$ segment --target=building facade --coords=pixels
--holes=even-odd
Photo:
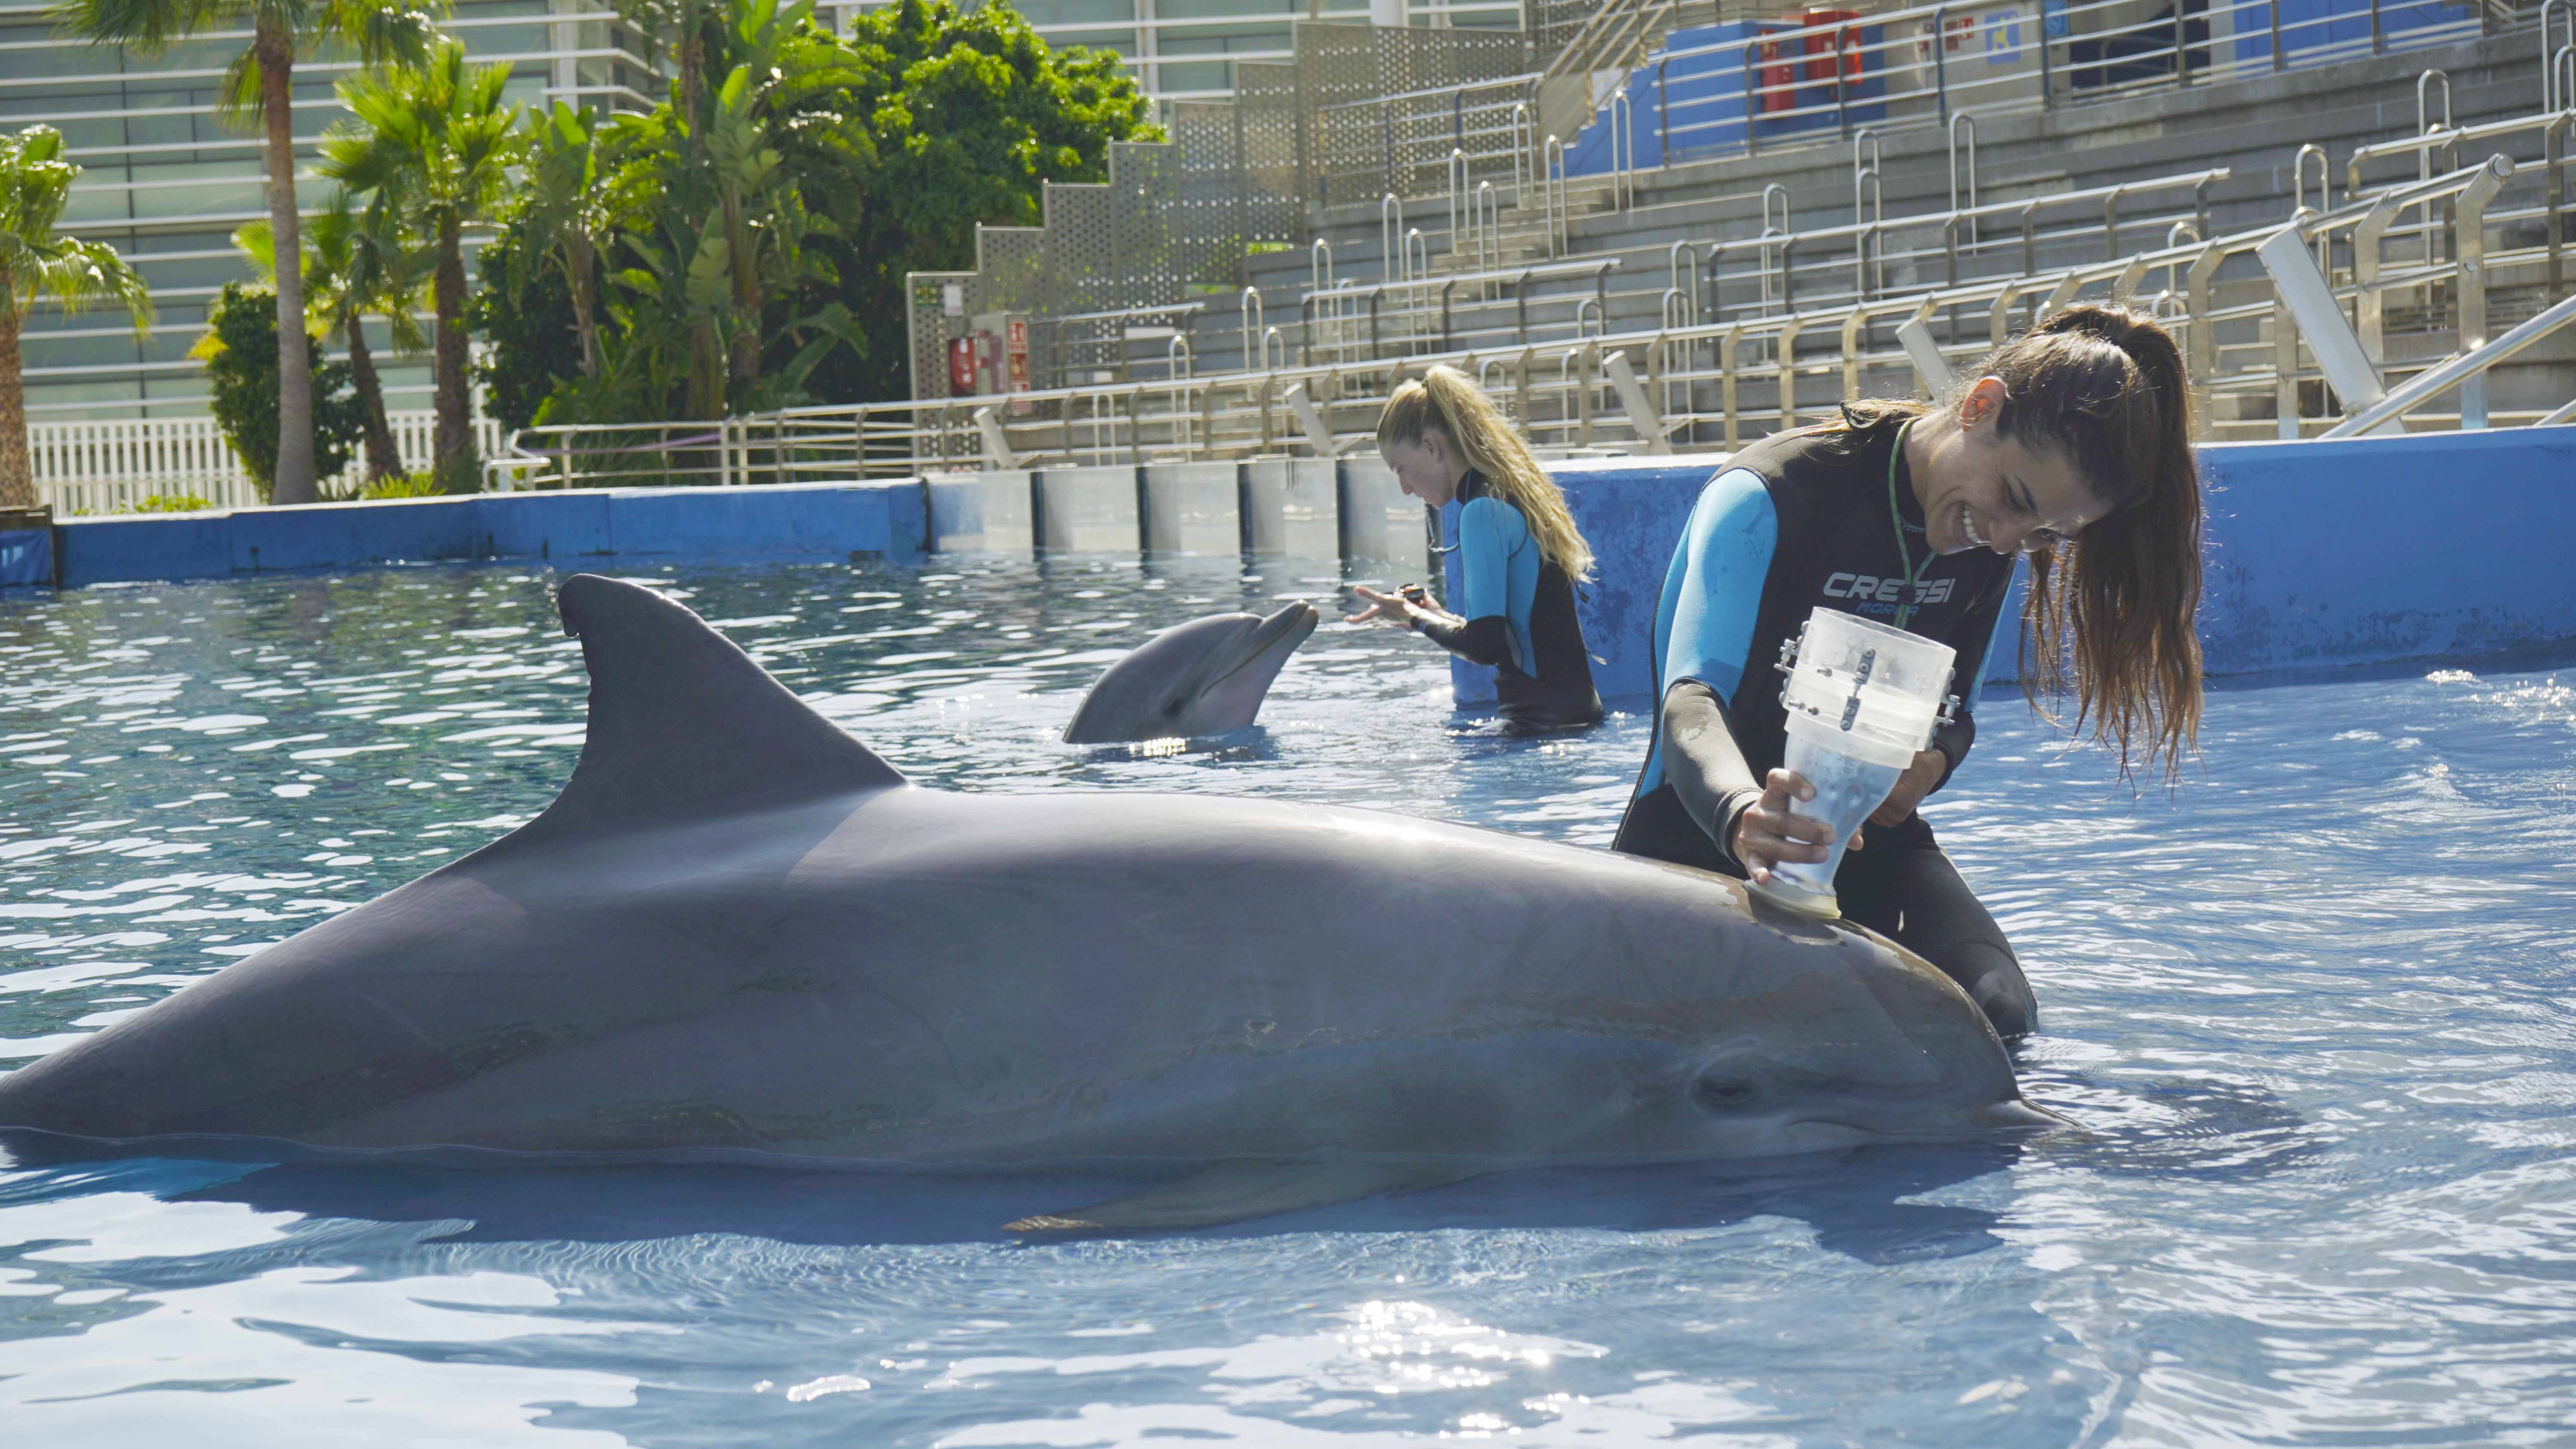
[[[22,344],[30,422],[198,415],[206,410],[203,367],[186,355],[204,334],[207,307],[225,283],[253,276],[230,236],[242,224],[265,217],[261,136],[253,125],[217,114],[217,91],[226,67],[249,44],[247,30],[192,38],[149,57],[120,46],[93,46],[62,32],[45,5],[0,6],[0,124],[15,129],[41,122],[62,131],[70,159],[84,167],[60,226],[65,233],[112,244],[139,268],[153,290],[157,316],[152,336],[138,343],[123,313],[96,309],[69,318],[44,308],[30,318]],[[442,24],[479,60],[513,65],[507,99],[522,106],[561,100],[610,109],[641,108],[660,92],[653,65],[635,34],[598,0],[461,0]],[[356,67],[351,59],[327,57],[298,63],[294,101],[302,205],[309,216],[328,198],[328,184],[311,176],[323,132],[346,117],[332,86]],[[427,361],[387,360],[388,403],[397,410],[428,406]]]

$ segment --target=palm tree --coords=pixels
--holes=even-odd
[[[62,139],[53,128],[37,124],[14,136],[0,135],[0,507],[32,508],[36,503],[24,407],[20,336],[29,311],[39,296],[51,297],[66,313],[101,299],[123,305],[131,314],[138,338],[148,333],[152,312],[148,290],[141,276],[108,244],[58,236],[54,230],[73,182],[83,169],[62,159]]]
[[[461,43],[442,38],[419,68],[357,74],[340,82],[339,92],[357,125],[336,127],[324,138],[322,174],[369,198],[369,204],[428,234],[433,254],[433,365],[436,417],[433,435],[433,466],[447,490],[470,491],[474,485],[464,310],[468,285],[460,246],[464,226],[491,218],[505,194],[508,168],[519,158],[518,109],[501,101],[508,65],[469,66]]]
[[[430,14],[401,0],[59,0],[58,18],[94,43],[123,43],[149,55],[184,37],[249,23],[252,44],[232,60],[222,84],[219,103],[227,115],[260,120],[264,128],[266,195],[271,232],[290,255],[301,253],[291,104],[294,60],[327,44],[348,45],[370,62],[403,61],[425,55],[436,32]],[[304,304],[299,269],[291,268],[278,277],[280,428],[275,503],[311,502],[318,496],[314,465],[312,392],[308,351],[293,340],[303,333]]]
[[[524,196],[513,224],[535,240],[537,254],[514,253],[514,260],[561,272],[572,301],[582,376],[596,378],[600,369],[596,287],[599,243],[615,234],[600,165],[596,117],[558,101],[550,114],[540,110],[530,116]],[[526,279],[514,271],[511,285],[523,285]]]
[[[415,304],[430,266],[426,252],[406,244],[392,218],[379,207],[356,208],[348,192],[340,189],[304,233],[303,283],[309,319],[326,339],[335,336],[345,341],[353,390],[361,415],[369,481],[403,475],[404,468],[384,403],[382,386],[363,327],[370,314],[386,317],[397,352],[413,356],[430,349],[416,322]],[[234,241],[273,284],[275,271],[273,239],[266,221],[247,224],[234,233]]]

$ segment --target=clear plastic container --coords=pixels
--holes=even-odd
[[[1851,836],[1882,803],[1946,713],[1946,693],[1956,657],[1951,647],[1853,615],[1820,607],[1812,612],[1792,655],[1784,650],[1785,767],[1803,777],[1816,791],[1816,799],[1796,805],[1796,813],[1822,821],[1835,830],[1835,842],[1822,863],[1775,863],[1772,882],[1752,888],[1782,905],[1826,918],[1841,914],[1832,883]]]

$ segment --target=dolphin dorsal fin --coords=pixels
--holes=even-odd
[[[591,831],[713,817],[904,784],[905,777],[836,725],[817,713],[691,610],[647,588],[586,573],[563,580],[557,598],[566,633],[580,638],[591,684],[587,736],[574,774],[554,803],[523,832]]]

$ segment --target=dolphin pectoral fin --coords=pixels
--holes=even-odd
[[[1083,1208],[1028,1217],[1006,1224],[1004,1231],[1024,1233],[1072,1233],[1117,1230],[1171,1230],[1222,1225],[1389,1192],[1423,1190],[1480,1175],[1489,1169],[1440,1164],[1347,1162],[1317,1163],[1237,1160],[1221,1162],[1184,1178]]]

